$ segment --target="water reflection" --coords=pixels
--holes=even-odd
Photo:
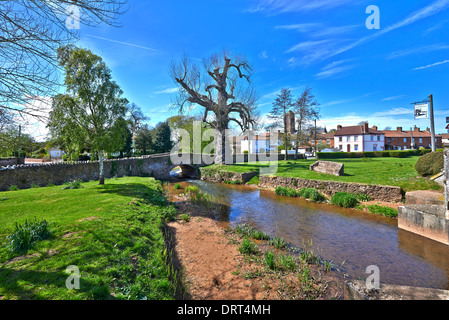
[[[227,220],[230,224],[248,223],[273,236],[278,236],[299,247],[312,241],[314,250],[320,254],[324,259],[333,261],[337,265],[344,263],[344,270],[353,278],[366,278],[365,270],[368,265],[377,265],[380,269],[381,283],[449,289],[449,247],[444,245],[397,228],[397,220],[325,204],[314,204],[302,199],[277,196],[273,192],[261,190],[247,186],[237,186],[195,180],[190,181],[204,191],[219,197],[229,207],[220,215],[219,220]]]

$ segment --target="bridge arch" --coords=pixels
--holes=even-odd
[[[178,165],[174,165],[170,172],[170,176],[171,178],[190,179],[199,179],[201,174],[199,169],[197,166],[188,164],[180,164]]]

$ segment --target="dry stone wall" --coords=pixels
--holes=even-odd
[[[259,185],[263,187],[270,187],[274,188],[280,186],[294,188],[298,190],[305,188],[314,188],[318,190],[322,193],[331,196],[338,192],[359,193],[369,195],[373,200],[389,202],[401,202],[403,198],[403,190],[399,187],[363,184],[357,183],[352,183],[333,181],[328,181],[312,180],[297,178],[280,177],[272,176],[260,176]]]
[[[73,180],[81,180],[86,181],[99,179],[99,164],[97,160],[96,162],[56,163],[50,163],[38,165],[13,165],[0,168],[0,191],[5,191],[14,185],[21,189],[29,188],[33,185],[40,186],[46,186],[49,184],[60,185]],[[128,176],[151,176],[157,179],[169,179],[169,172],[176,166],[172,164],[168,155],[164,157],[153,157],[131,158],[104,161],[104,174],[105,178]]]

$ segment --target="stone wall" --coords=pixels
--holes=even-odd
[[[431,239],[445,244],[449,244],[449,221],[446,217],[446,213],[445,198],[443,194],[439,192],[420,190],[420,191],[407,192],[406,197],[405,206],[399,207],[398,222],[398,228],[414,233],[418,234]]]
[[[238,173],[221,170],[202,168],[201,171],[201,180],[209,181],[214,182],[228,182],[232,181],[244,183],[248,182],[252,178],[259,174],[256,172]]]
[[[0,167],[5,166],[10,166],[17,165],[23,163],[23,160],[18,158],[0,158]]]
[[[8,190],[10,186],[14,185],[22,189],[30,188],[33,185],[42,186],[46,186],[51,183],[55,185],[60,185],[73,180],[81,180],[86,181],[99,179],[99,164],[96,160],[95,162],[55,163],[50,163],[38,165],[19,165],[12,167],[4,167],[0,168],[0,191]],[[153,157],[131,158],[104,161],[104,174],[105,178],[128,176],[151,176],[157,179],[170,179],[169,173],[176,165],[172,164],[168,155],[161,157]]]
[[[403,197],[403,192],[400,187],[388,186],[372,185],[356,183],[352,183],[333,181],[310,180],[306,179],[269,176],[260,176],[260,181],[259,185],[265,187],[270,187],[274,188],[280,186],[294,188],[298,190],[305,188],[314,188],[318,190],[322,193],[331,196],[338,192],[359,193],[371,196],[373,200],[389,202],[401,202]]]

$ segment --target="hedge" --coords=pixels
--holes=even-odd
[[[383,157],[406,158],[412,156],[421,156],[431,152],[431,149],[422,149],[418,150],[405,150],[401,151],[397,150],[385,151],[363,152],[318,152],[317,155],[318,159],[330,159],[353,158],[368,158]]]

